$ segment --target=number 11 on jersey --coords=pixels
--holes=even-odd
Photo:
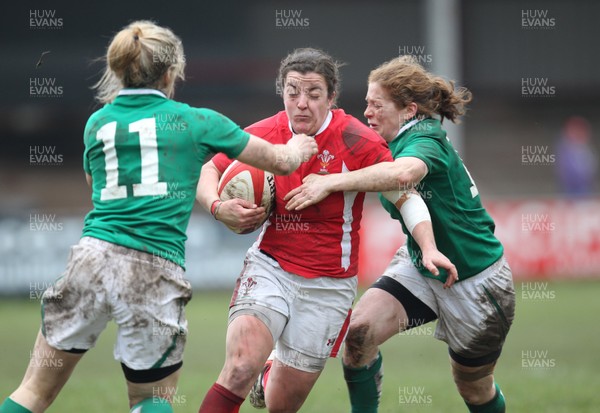
[[[167,195],[167,183],[158,181],[159,168],[158,161],[158,149],[155,118],[143,118],[129,125],[129,133],[138,133],[140,141],[141,161],[141,183],[133,184],[133,196],[156,196]],[[127,186],[118,184],[118,159],[115,142],[117,122],[111,122],[104,125],[97,131],[96,138],[104,143],[103,150],[105,158],[106,185],[101,191],[100,199],[103,201],[127,198]]]

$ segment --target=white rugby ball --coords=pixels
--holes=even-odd
[[[236,198],[243,199],[255,204],[266,209],[267,219],[275,204],[275,186],[274,175],[270,172],[262,170],[235,160],[224,172],[220,179],[218,186],[218,194],[222,202]],[[254,231],[264,224],[264,221],[252,228],[244,230],[228,226],[229,229],[239,234],[246,234]]]

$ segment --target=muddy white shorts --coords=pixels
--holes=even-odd
[[[247,254],[242,272],[238,280],[231,302],[229,322],[241,315],[252,315],[262,320],[270,330],[276,345],[276,358],[285,364],[303,371],[314,372],[322,370],[328,357],[336,357],[346,334],[352,305],[356,295],[357,277],[343,278],[320,277],[316,278],[306,278],[283,270],[275,260],[259,251],[256,247],[252,247]]]
[[[42,332],[50,345],[61,350],[86,350],[92,348],[109,320],[114,320],[118,327],[117,339],[114,348],[114,358],[131,369],[140,370],[170,366],[181,362],[187,333],[187,322],[183,308],[191,298],[192,292],[189,282],[184,278],[185,272],[181,267],[160,257],[89,237],[83,237],[78,244],[72,247],[66,271],[42,296]]]
[[[389,277],[398,282],[436,314],[439,319],[434,336],[448,344],[450,353],[454,360],[462,364],[471,365],[480,365],[495,361],[498,357],[514,317],[515,303],[515,295],[511,271],[504,256],[480,273],[456,283],[450,289],[443,289],[443,282],[421,275],[411,261],[407,248],[403,246],[397,252],[392,261],[384,273],[384,277]],[[411,308],[406,308],[407,312],[411,313]]]

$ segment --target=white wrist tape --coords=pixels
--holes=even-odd
[[[400,212],[407,228],[411,234],[412,234],[415,227],[420,223],[424,221],[432,221],[427,206],[419,194],[409,194],[408,197],[404,202],[400,208]]]
[[[409,194],[411,192],[409,192],[405,190],[392,190],[394,191],[390,191],[382,192],[382,195],[389,201],[395,205],[396,205],[399,200],[404,196]]]

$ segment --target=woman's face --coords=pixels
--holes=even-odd
[[[295,133],[303,133],[311,136],[315,135],[325,121],[332,105],[334,99],[328,97],[326,80],[323,76],[315,72],[301,73],[294,71],[290,71],[286,76],[283,97],[286,112]]]
[[[364,113],[370,128],[374,130],[388,142],[394,140],[397,136],[402,125],[408,118],[411,114],[408,106],[399,110],[391,99],[387,91],[380,86],[376,81],[368,84],[368,89],[366,99],[367,106]]]

